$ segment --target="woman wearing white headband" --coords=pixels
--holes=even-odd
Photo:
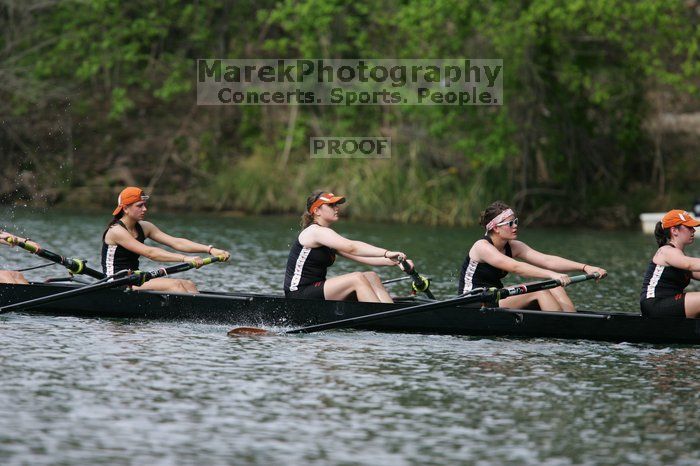
[[[589,274],[598,273],[602,279],[607,273],[604,269],[590,265],[573,261],[557,256],[540,253],[517,239],[518,220],[513,210],[503,202],[497,200],[483,212],[480,223],[485,229],[485,236],[474,243],[463,263],[459,280],[459,294],[467,293],[476,288],[504,287],[501,281],[509,273],[533,278],[558,279],[565,284],[570,283],[570,278],[564,272],[577,271]],[[574,312],[575,308],[570,298],[562,287],[501,299],[498,306],[512,308],[525,308],[539,306],[541,310]]]

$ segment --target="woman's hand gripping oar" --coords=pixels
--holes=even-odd
[[[407,276],[382,281],[383,286],[384,285],[395,283],[408,280],[412,280],[412,289],[414,293],[421,292],[425,293],[429,298],[434,300],[435,298],[431,291],[429,290],[430,282],[429,278],[423,276],[417,273],[414,267],[404,259],[400,264],[401,269],[406,272]]]
[[[0,314],[15,311],[20,311],[61,300],[69,299],[75,297],[84,295],[95,291],[123,286],[139,286],[152,279],[166,276],[196,268],[213,263],[228,260],[226,255],[207,257],[201,260],[201,265],[195,261],[186,262],[148,272],[137,271],[123,271],[113,276],[111,281],[102,281],[75,289],[9,305],[0,307]],[[124,276],[123,272],[128,274]]]
[[[412,288],[414,292],[422,292],[430,299],[435,300],[435,297],[429,289],[430,285],[430,281],[428,278],[421,275],[417,273],[415,267],[410,264],[404,259],[400,261],[400,265],[404,272],[408,274],[412,279]]]
[[[511,286],[499,289],[494,288],[485,289],[482,293],[464,296],[397,309],[325,323],[303,327],[282,332],[284,334],[310,333],[337,328],[342,328],[366,323],[377,320],[436,310],[457,305],[495,301],[509,297],[553,288],[561,286],[563,281],[551,279],[544,281]],[[228,336],[247,335],[262,335],[275,333],[260,328],[250,327],[237,327],[228,332]],[[600,276],[596,273],[587,275],[572,276],[569,284],[577,283],[592,279],[596,279]]]

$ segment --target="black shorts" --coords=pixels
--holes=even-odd
[[[295,291],[285,291],[285,297],[289,298],[298,299],[306,299],[325,300],[324,289],[325,281],[319,281],[306,286],[300,287]]]
[[[671,296],[645,299],[640,302],[642,315],[649,317],[674,318],[686,318],[685,309],[685,293],[681,293]]]

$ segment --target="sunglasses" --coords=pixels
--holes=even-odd
[[[507,225],[512,228],[514,226],[518,226],[518,218],[515,218],[515,219],[508,221],[501,222],[495,225],[498,226],[503,226]]]

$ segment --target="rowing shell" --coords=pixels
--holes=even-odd
[[[280,295],[204,292],[197,295],[116,289],[104,289],[85,296],[57,302],[23,312],[82,317],[188,321],[273,328],[291,328],[325,323],[414,305],[422,301],[416,298],[408,299],[392,304],[288,299]],[[550,312],[496,308],[478,308],[457,305],[446,308],[369,322],[352,328],[392,332],[480,336],[539,337],[627,342],[700,344],[700,319],[653,319],[634,313],[582,312],[574,313]],[[33,283],[29,285],[0,284],[0,307],[72,289],[78,285]]]

